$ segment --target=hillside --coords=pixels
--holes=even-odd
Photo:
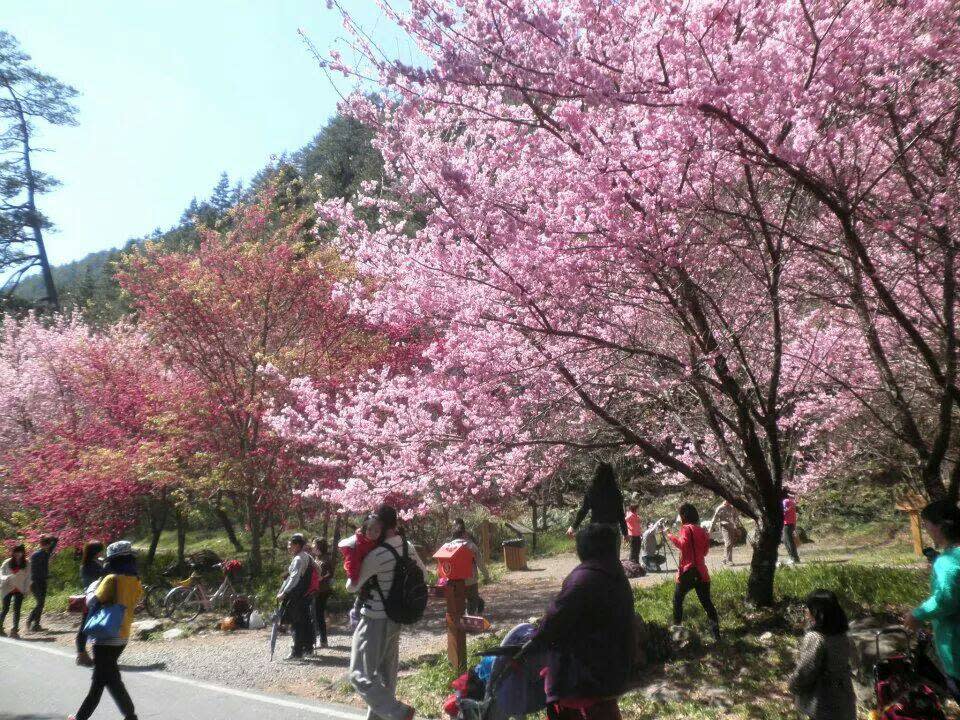
[[[296,183],[309,202],[324,197],[349,197],[355,193],[363,181],[382,176],[383,163],[381,156],[371,145],[372,131],[351,118],[336,116],[307,144],[292,154],[282,156],[259,171],[247,186],[233,185],[225,172],[207,199],[191,198],[176,224],[165,231],[158,230],[131,240],[122,248],[99,251],[72,262],[52,267],[52,271],[65,311],[82,310],[89,321],[96,323],[113,322],[128,311],[113,276],[117,262],[126,252],[148,241],[155,241],[173,249],[191,248],[196,242],[195,222],[214,227],[233,206],[251,196],[271,180],[279,178],[285,183]],[[37,301],[45,295],[41,277],[37,274],[23,279],[15,296],[29,304]]]

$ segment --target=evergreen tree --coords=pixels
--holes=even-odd
[[[14,291],[21,280],[30,269],[39,267],[44,282],[45,296],[43,300],[54,309],[59,308],[59,298],[47,256],[43,233],[52,224],[37,208],[37,196],[56,186],[56,181],[33,166],[35,147],[36,122],[41,121],[51,125],[76,125],[76,108],[71,101],[78,94],[75,89],[30,66],[30,57],[20,49],[18,41],[10,34],[0,30],[0,277],[0,288],[7,296]]]

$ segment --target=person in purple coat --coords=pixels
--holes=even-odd
[[[577,551],[580,563],[563,582],[561,591],[549,607],[534,636],[524,648],[524,656],[546,650],[549,658],[545,678],[549,717],[555,720],[617,720],[621,717],[618,701],[628,682],[633,650],[634,607],[631,589],[619,559],[619,538],[616,530],[609,525],[592,524],[577,532]]]

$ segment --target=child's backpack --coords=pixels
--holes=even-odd
[[[389,594],[386,596],[379,590],[388,618],[400,624],[413,624],[422,619],[428,602],[428,590],[423,571],[417,563],[410,558],[408,542],[404,538],[402,556],[390,545],[386,543],[381,544],[394,556],[396,562],[393,580]]]
[[[625,559],[621,561],[626,576],[631,579],[643,577],[646,575],[646,571],[640,564],[629,560]]]

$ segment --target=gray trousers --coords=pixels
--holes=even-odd
[[[800,561],[796,542],[795,525],[789,524],[791,525],[786,524],[783,526],[782,537],[782,542],[786,548],[790,558],[795,562],[799,563]]]
[[[735,543],[734,540],[735,536],[734,535],[735,529],[733,525],[729,523],[721,523],[721,531],[723,539],[725,552],[725,559],[728,563],[732,563]]]
[[[387,618],[377,619],[362,616],[353,636],[349,678],[352,686],[368,706],[367,720],[406,720],[410,708],[396,699],[396,689],[399,666],[399,643],[401,626]]]

